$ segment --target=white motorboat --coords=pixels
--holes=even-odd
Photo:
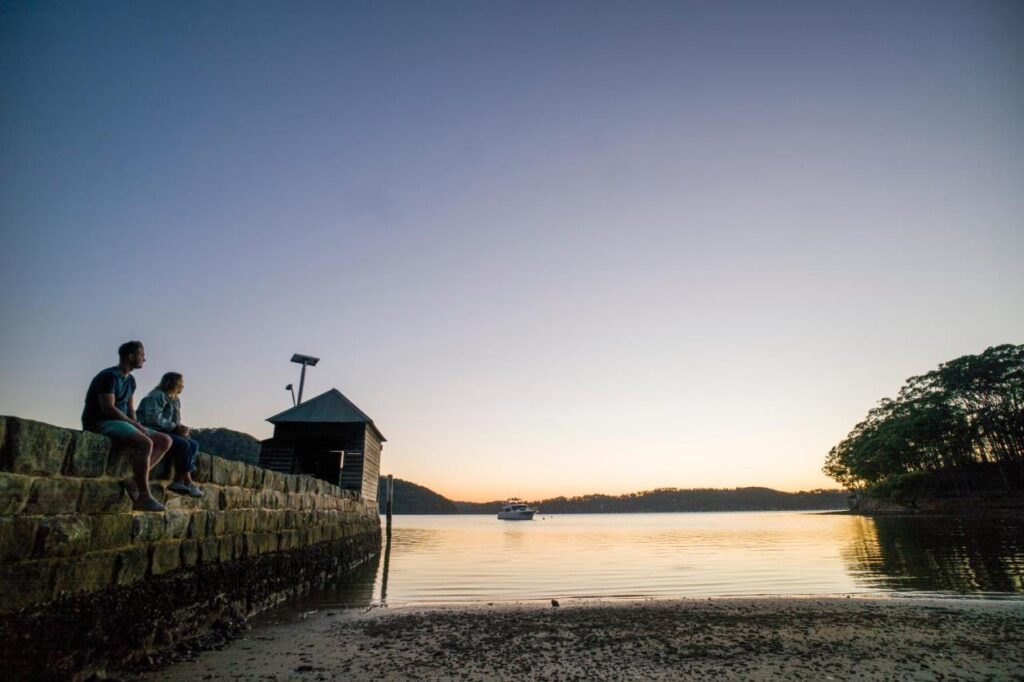
[[[532,520],[537,511],[531,508],[526,504],[518,500],[509,500],[502,508],[496,517],[500,520]]]

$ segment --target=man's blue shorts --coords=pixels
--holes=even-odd
[[[141,431],[138,428],[129,422],[121,420],[108,420],[97,423],[91,430],[114,439],[125,439]],[[151,429],[145,428],[143,432],[147,435],[152,435],[158,432]]]

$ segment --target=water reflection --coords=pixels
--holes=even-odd
[[[852,573],[864,584],[896,591],[974,593],[1024,593],[1024,522],[1011,519],[965,519],[953,517],[888,517],[868,518],[856,517],[856,537],[844,555]]]
[[[1002,521],[971,522],[953,518],[888,517],[876,518],[797,512],[738,512],[734,513],[561,515],[531,522],[499,522],[491,516],[396,516],[390,546],[385,542],[381,555],[342,581],[291,604],[293,614],[334,607],[579,598],[664,598],[725,596],[861,594],[915,594],[1024,595],[1024,522]]]

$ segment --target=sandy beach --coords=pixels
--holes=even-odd
[[[929,680],[1024,680],[1024,601],[849,598],[761,598],[623,602],[572,601],[558,605],[531,603],[425,608],[419,607],[316,611],[295,622],[256,625],[220,649],[185,655],[185,659],[129,678],[141,680],[327,680],[341,678],[360,680],[485,680],[518,678],[528,680],[658,679]]]

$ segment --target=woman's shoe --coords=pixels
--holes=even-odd
[[[200,498],[204,496],[205,492],[193,483],[188,485],[188,494],[192,497],[196,498]]]
[[[190,485],[180,481],[175,480],[168,485],[167,489],[174,492],[184,495],[190,495],[191,493]]]

